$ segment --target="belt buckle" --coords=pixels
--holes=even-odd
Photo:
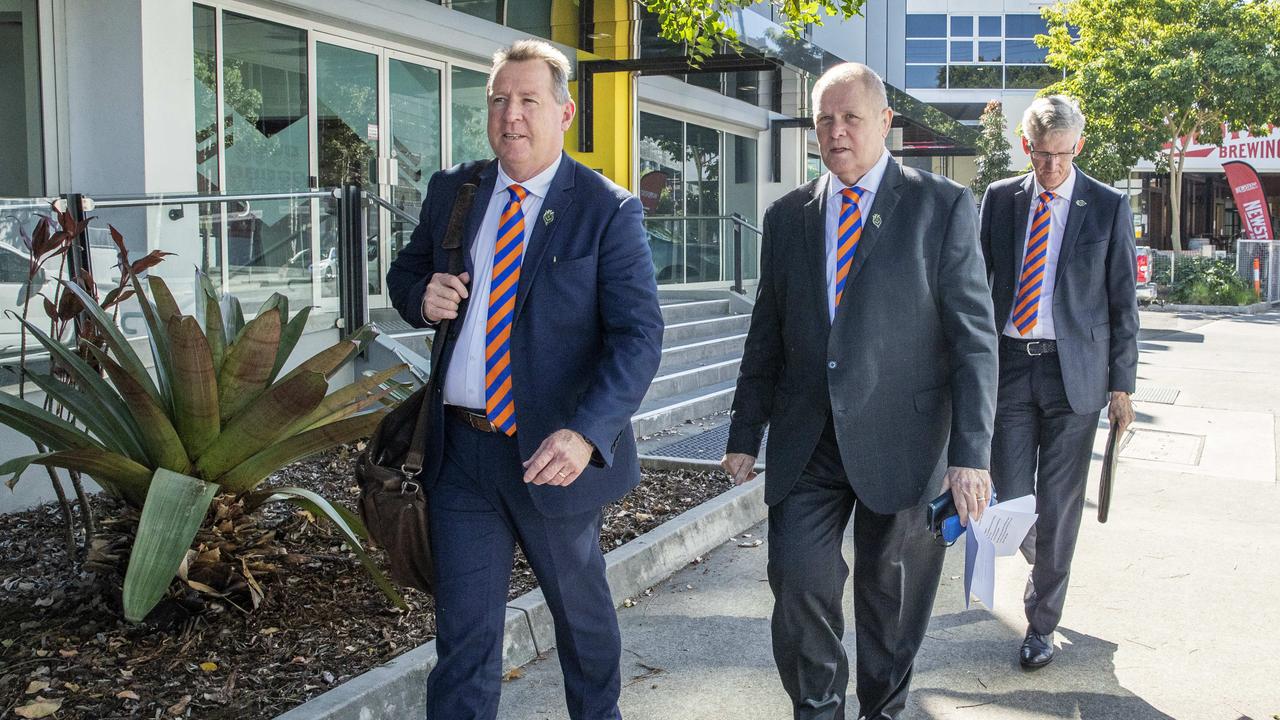
[[[1030,341],[1023,347],[1028,355],[1033,357],[1045,354],[1045,351],[1039,349],[1043,346],[1042,341]],[[1033,351],[1034,348],[1040,351]]]

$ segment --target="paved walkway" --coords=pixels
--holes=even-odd
[[[1175,404],[1140,402],[1135,434],[1124,453],[1109,523],[1096,523],[1096,476],[1104,432],[1100,432],[1086,511],[1056,662],[1039,672],[1025,673],[1014,656],[1025,626],[1020,600],[1027,565],[1018,557],[1000,559],[997,566],[997,607],[964,606],[961,586],[964,553],[958,547],[949,552],[929,633],[920,655],[907,718],[1141,720],[1270,720],[1280,712],[1280,490],[1277,484],[1276,415],[1280,413],[1280,314],[1219,319],[1144,313],[1138,386],[1152,395],[1178,393]],[[730,541],[620,612],[624,641],[622,712],[629,719],[783,720],[791,717],[772,664],[768,625],[772,601],[765,579],[766,547],[742,548]],[[505,685],[501,720],[567,718],[554,652]],[[754,538],[766,537],[762,524],[750,531]]]

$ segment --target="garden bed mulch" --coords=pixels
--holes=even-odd
[[[431,639],[435,630],[431,598],[412,590],[404,592],[411,611],[400,612],[379,592],[333,528],[283,504],[264,508],[259,525],[271,532],[270,571],[254,573],[264,595],[260,607],[248,613],[230,598],[224,600],[190,591],[172,594],[142,625],[124,623],[119,608],[118,578],[108,580],[67,563],[59,511],[52,505],[0,516],[0,718],[41,717],[40,710],[58,709],[47,717],[66,719],[183,718],[252,720],[270,718]],[[732,487],[721,473],[646,472],[638,489],[606,509],[601,543],[606,552]],[[351,477],[357,446],[346,446],[289,466],[270,483],[307,487],[354,508],[356,494]],[[513,598],[537,585],[523,558],[517,556],[510,592]],[[111,499],[96,495],[91,501],[99,517],[108,522],[121,513]]]

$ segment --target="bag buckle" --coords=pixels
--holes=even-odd
[[[415,494],[419,492],[421,486],[415,481],[406,479],[402,482],[401,489],[401,494]]]

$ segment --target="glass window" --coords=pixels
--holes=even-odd
[[[499,15],[500,0],[452,0],[450,7],[454,10],[462,12],[491,22],[500,23],[501,19]]]
[[[817,178],[825,171],[819,155],[809,154],[806,157],[806,181],[812,180]]]
[[[193,26],[196,147],[196,191],[202,194],[216,193],[220,188],[218,158],[219,133],[218,128],[216,41],[215,10],[196,4],[193,8]]]
[[[950,18],[951,28],[951,36],[956,37],[973,37],[973,18],[970,16],[955,16]]]
[[[223,65],[225,189],[230,192],[272,192],[307,189],[308,183],[309,151],[307,37],[304,30],[223,11]],[[285,201],[241,201],[227,212],[226,258],[231,280],[230,288],[250,308],[278,289],[297,302],[311,302],[310,272],[311,222],[309,203]],[[267,285],[265,278],[298,277],[284,287]]]
[[[389,89],[389,155],[396,160],[396,177],[392,178],[391,202],[414,217],[419,216],[429,177],[442,166],[441,127],[441,82],[439,70],[392,58],[388,61]],[[392,215],[390,234],[391,260],[409,240],[413,226]]]
[[[953,41],[950,44],[950,61],[954,63],[961,62],[973,62],[973,42],[969,40]]]
[[[1045,21],[1038,14],[1008,14],[1005,19],[1006,37],[1013,38],[1033,38],[1038,34],[1043,34],[1047,33]]]
[[[906,40],[906,63],[942,63],[946,61],[946,40]]]
[[[452,162],[455,164],[472,160],[491,158],[493,154],[487,138],[487,109],[486,94],[487,74],[455,66],[452,70],[451,120],[452,136]]]
[[[979,35],[982,37],[1002,37],[1002,16],[981,16],[979,19]]]
[[[907,88],[946,88],[946,65],[916,65],[906,67],[905,79]]]
[[[724,210],[725,215],[739,214],[750,224],[756,225],[757,199],[757,144],[756,139],[725,133],[726,155]],[[757,236],[745,228],[741,232],[744,278],[755,279],[757,261]],[[727,248],[726,279],[733,279],[733,246],[730,242]],[[733,239],[733,222],[725,222],[722,231],[725,238],[729,240]]]
[[[906,21],[906,38],[946,38],[947,16],[942,14],[908,14]]]
[[[1001,41],[980,41],[978,44],[978,62],[1000,62],[1002,58]]]
[[[679,216],[684,214],[682,191],[684,142],[682,122],[642,112],[639,123],[640,140],[639,145],[640,197],[646,216]],[[685,281],[684,225],[681,221],[662,220],[645,222],[654,264],[658,283],[679,283]]]
[[[1031,65],[1027,66],[1009,65],[1005,67],[1006,75],[1006,87],[1012,89],[1040,89],[1063,79],[1062,72],[1046,65]]]
[[[1002,67],[991,65],[954,65],[949,67],[949,88],[978,88],[985,89],[1002,87]]]
[[[0,139],[0,196],[23,197],[44,195],[44,186],[40,68],[39,63],[39,44],[36,3],[0,0]]]
[[[1011,39],[1005,41],[1005,61],[1011,63],[1044,63],[1046,58],[1046,49],[1037,46],[1034,40],[1023,40]]]
[[[715,130],[687,123],[684,172],[686,214],[693,216],[721,216],[720,178],[721,162],[720,133]],[[687,282],[721,280],[721,229],[719,220],[689,221],[686,233],[686,254]]]
[[[551,0],[521,0],[517,2],[507,2],[506,24],[510,27],[541,38],[551,39]]]

